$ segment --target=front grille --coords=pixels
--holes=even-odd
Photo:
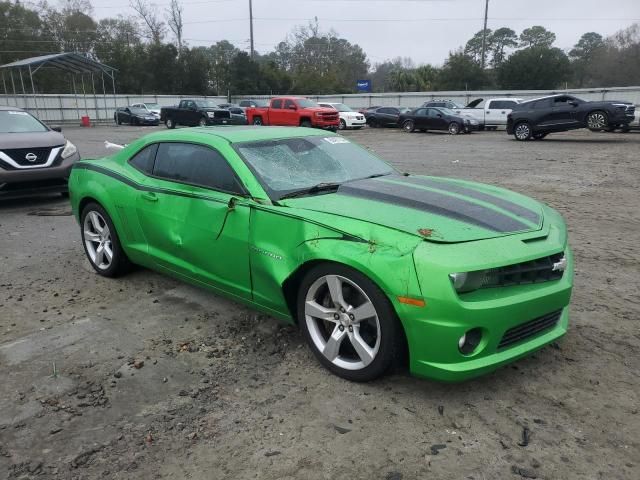
[[[11,149],[6,149],[1,151],[8,156],[21,166],[28,166],[41,165],[46,163],[49,157],[49,155],[53,147],[46,147],[42,148]],[[29,154],[35,155],[37,158],[33,161],[27,160],[27,156],[32,156]]]
[[[325,113],[321,112],[320,115],[323,119],[328,120],[336,120],[339,118],[339,114],[335,113]]]
[[[554,270],[554,265],[562,261],[565,254],[561,252],[553,255],[536,259],[529,261],[497,268],[486,271],[484,279],[480,288],[500,287],[518,285],[540,283],[562,279],[564,268]]]
[[[498,346],[498,349],[502,349],[529,338],[542,332],[550,329],[556,326],[561,316],[562,310],[558,310],[512,328],[507,331],[502,338]]]
[[[214,118],[231,118],[231,116],[230,112],[225,110],[226,111],[215,111],[214,114]]]

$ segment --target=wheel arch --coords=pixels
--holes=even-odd
[[[307,121],[313,125],[313,123],[311,117],[305,116],[301,116],[299,120],[299,124],[301,127],[302,123],[303,123]]]
[[[299,325],[299,320],[297,317],[297,305],[298,287],[304,277],[310,270],[319,265],[332,264],[353,269],[370,280],[375,285],[379,288],[388,301],[392,311],[399,326],[400,340],[400,349],[396,359],[402,367],[408,365],[409,355],[409,344],[407,336],[406,326],[402,320],[397,307],[397,303],[380,283],[379,277],[372,275],[368,272],[347,263],[330,259],[320,259],[316,258],[307,261],[300,265],[284,281],[282,285],[283,294],[289,310],[291,314],[294,324]]]

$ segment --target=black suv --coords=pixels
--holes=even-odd
[[[582,128],[588,128],[593,131],[605,130],[610,131],[620,128],[626,130],[634,118],[635,107],[632,103],[620,101],[604,101],[590,102],[568,95],[553,95],[524,102],[514,106],[512,111],[507,118],[507,134],[513,134],[517,140],[541,139],[550,133]]]

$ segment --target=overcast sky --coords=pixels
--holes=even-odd
[[[316,15],[322,30],[333,29],[341,36],[363,48],[372,64],[399,56],[410,57],[417,63],[441,64],[450,51],[462,45],[476,32],[482,29],[485,0],[253,0],[255,49],[261,53],[269,52],[296,25],[305,24]],[[640,20],[640,0],[489,0],[488,28],[510,27],[519,34],[522,29],[534,25],[541,25],[557,34],[556,47],[570,49],[584,32],[594,31],[607,36]],[[184,10],[184,36],[190,46],[209,45],[226,38],[240,48],[249,49],[249,0],[181,0]],[[134,14],[127,0],[92,0],[97,18]],[[162,12],[167,6],[170,0],[150,0]]]

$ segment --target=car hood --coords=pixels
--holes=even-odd
[[[3,149],[34,148],[50,147],[63,145],[65,142],[65,138],[61,133],[54,131],[49,131],[45,132],[13,133],[0,133],[0,143]]]
[[[336,192],[283,200],[281,204],[301,210],[300,214],[347,232],[358,235],[349,226],[349,220],[357,220],[391,228],[435,242],[450,243],[473,241],[538,230],[543,226],[543,205],[535,200],[504,189],[476,183],[436,177],[398,175],[354,181],[341,185]]]

